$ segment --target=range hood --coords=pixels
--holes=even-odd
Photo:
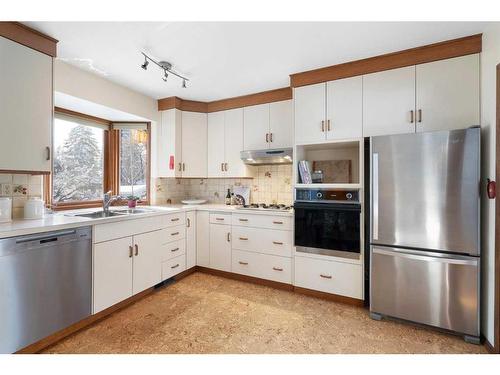
[[[281,164],[292,164],[293,148],[282,148],[280,149],[269,149],[263,150],[245,151],[241,151],[240,156],[244,163],[248,165],[258,165]]]

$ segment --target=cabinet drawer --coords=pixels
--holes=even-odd
[[[185,212],[177,212],[179,213],[170,214],[163,217],[162,216],[163,222],[163,226],[166,227],[171,227],[185,224],[185,220],[186,216]]]
[[[160,255],[160,259],[161,261],[165,261],[185,254],[186,252],[186,244],[184,239],[183,239],[176,241],[161,245]]]
[[[171,242],[180,240],[185,238],[185,229],[186,231],[185,225],[181,225],[173,227],[170,228],[162,229],[162,244],[165,244]]]
[[[114,239],[126,237],[141,233],[143,233],[158,230],[162,228],[162,222],[156,217],[145,218],[132,220],[126,220],[104,224],[94,225],[94,243],[97,243]]]
[[[171,259],[162,263],[162,280],[165,280],[174,276],[178,274],[186,269],[186,262],[185,255],[183,255]]]
[[[279,216],[263,215],[241,214],[232,214],[232,226],[239,226],[259,228],[269,229],[292,230],[293,228],[293,221],[291,216]]]
[[[232,272],[260,278],[290,284],[292,280],[292,268],[291,259],[283,257],[236,250],[232,250]]]
[[[300,287],[359,299],[363,299],[363,275],[361,265],[301,257],[295,256],[295,281],[294,285]]]
[[[291,257],[292,253],[292,244],[293,240],[291,231],[274,230],[270,229],[265,230],[256,228],[252,228],[233,226],[232,231],[232,248],[235,249],[280,256]]]
[[[215,213],[210,213],[210,223],[219,224],[231,224],[231,214]]]

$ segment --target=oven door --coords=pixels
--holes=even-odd
[[[353,253],[360,253],[360,230],[361,208],[360,204],[344,203],[324,203],[294,202],[295,229],[295,246]]]

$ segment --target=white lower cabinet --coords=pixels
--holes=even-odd
[[[197,246],[196,233],[197,230],[196,225],[196,211],[190,211],[186,213],[186,237],[185,241],[186,255],[186,270],[196,266],[196,244]]]
[[[294,269],[295,280],[294,285],[298,287],[330,293],[358,299],[363,299],[363,274],[362,265],[350,263],[295,256],[295,271]]]
[[[292,262],[291,258],[258,253],[254,252],[235,250],[233,248],[232,255],[232,272],[274,281],[284,283],[291,284],[292,280]]]
[[[210,267],[210,244],[209,240],[210,236],[210,213],[207,211],[197,211],[196,214],[196,265],[206,267]]]
[[[171,259],[165,262],[162,262],[161,267],[162,281],[170,278],[185,270],[186,270],[186,257],[183,255]]]
[[[133,236],[134,245],[133,268],[133,294],[136,294],[159,283],[161,280],[161,273],[159,257],[161,238],[161,231],[154,231],[152,232],[146,233]]]
[[[293,239],[291,231],[287,231],[268,229],[264,230],[259,228],[233,226],[232,231],[233,238],[232,240],[233,244],[232,245],[233,249],[263,253],[280,256],[291,257],[292,253]]]
[[[211,268],[231,272],[231,226],[222,224],[210,224],[210,250],[209,263]]]

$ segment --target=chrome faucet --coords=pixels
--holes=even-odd
[[[112,191],[109,191],[105,193],[103,197],[103,210],[105,213],[109,212],[109,208],[112,203],[122,198],[118,195],[115,196],[111,195]]]

